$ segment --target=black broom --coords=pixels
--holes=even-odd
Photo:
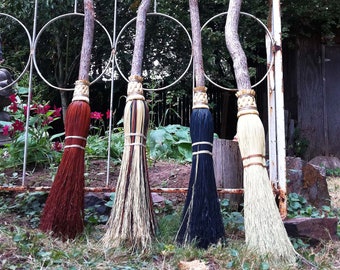
[[[188,244],[192,243],[201,248],[206,248],[211,244],[217,243],[225,234],[217,191],[214,171],[212,154],[213,138],[214,129],[212,116],[208,106],[208,102],[204,78],[200,23],[199,15],[198,0],[189,0],[191,24],[192,29],[193,47],[194,73],[197,85],[194,89],[193,98],[193,109],[190,122],[190,131],[192,142],[192,166],[188,191],[183,211],[181,224],[178,232],[176,236],[176,241],[180,244]]]
[[[101,241],[105,248],[113,248],[124,245],[134,250],[139,249],[145,251],[151,248],[153,238],[155,234],[155,223],[148,177],[146,154],[146,141],[149,119],[149,112],[147,104],[143,95],[142,80],[141,76],[145,34],[146,16],[147,11],[150,5],[150,0],[142,0],[138,10],[136,25],[136,35],[132,62],[131,75],[129,79],[127,94],[127,100],[124,113],[124,136],[125,134],[124,148],[120,173],[117,184],[115,200],[111,214],[107,224],[108,228],[104,236]]]
[[[230,0],[225,29],[226,40],[226,44],[233,61],[238,91],[236,95],[238,98],[238,109],[237,138],[243,162],[244,172],[244,206],[245,228],[245,235],[247,247],[264,256],[270,255],[272,260],[276,263],[294,264],[296,259],[296,253],[291,243],[284,226],[274,198],[272,187],[266,167],[265,154],[265,141],[264,128],[257,109],[255,98],[255,91],[251,89],[251,86],[246,57],[240,43],[237,29],[238,25],[241,6],[241,0]]]
[[[84,173],[85,167],[84,160],[86,140],[90,126],[89,86],[89,72],[94,30],[94,8],[92,0],[84,0],[84,29],[78,80],[76,82],[72,101],[67,110],[65,122],[65,149],[56,175],[43,211],[39,227],[42,231],[51,232],[65,240],[69,238],[73,238],[84,230]]]

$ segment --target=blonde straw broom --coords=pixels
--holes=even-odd
[[[246,57],[239,41],[237,30],[242,0],[230,0],[225,29],[227,47],[229,51],[233,61],[238,90],[236,95],[238,98],[238,109],[237,138],[243,162],[244,172],[244,203],[245,235],[247,247],[262,256],[270,255],[270,258],[277,263],[294,264],[296,260],[296,253],[287,234],[276,204],[271,184],[266,167],[265,154],[265,139],[264,128],[259,116],[255,99],[255,91],[251,89]]]
[[[138,11],[136,25],[136,37],[135,41],[131,72],[132,76],[129,77],[126,106],[124,112],[124,148],[119,178],[117,184],[115,200],[111,214],[107,224],[108,228],[101,241],[106,249],[124,246],[134,250],[138,249],[145,251],[151,248],[152,243],[155,233],[155,223],[148,177],[146,154],[146,139],[149,121],[149,111],[143,93],[141,71],[145,34],[146,13],[150,5],[150,0],[143,0],[140,5]]]

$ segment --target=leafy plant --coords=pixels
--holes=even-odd
[[[339,177],[340,175],[340,168],[331,169],[327,168],[326,169],[326,175],[328,176]]]
[[[288,196],[287,207],[288,217],[291,218],[300,216],[301,217],[312,217],[316,218],[329,217],[333,217],[337,215],[331,210],[332,209],[328,206],[323,206],[319,209],[313,206],[309,205],[306,199],[302,196],[296,193],[289,193]]]
[[[40,221],[40,215],[42,211],[44,203],[45,199],[46,201],[47,194],[43,192],[34,192],[30,193],[26,192],[28,193],[22,193],[17,195],[15,199],[15,204],[9,208],[12,211],[18,214],[18,217],[21,218],[23,217],[28,219],[32,227],[35,228],[37,227]]]
[[[4,149],[1,151],[2,157],[0,163],[0,167],[14,167],[23,164],[24,158],[24,151],[23,151],[26,138],[28,143],[27,160],[27,164],[50,164],[60,160],[62,145],[58,140],[54,141],[62,136],[62,133],[50,136],[49,132],[52,128],[51,123],[59,119],[61,108],[53,108],[47,103],[38,103],[32,100],[32,104],[29,109],[19,95],[10,95],[11,103],[7,110],[11,113],[11,122],[4,123],[0,123],[3,127],[3,135],[11,137],[11,143],[5,145]],[[25,133],[26,119],[29,111],[29,116],[27,139]]]
[[[161,126],[155,129],[150,131],[147,142],[147,147],[149,155],[151,160],[172,159],[181,162],[191,162],[191,141],[189,129],[190,128],[179,125],[169,125],[167,126]]]
[[[240,231],[244,231],[244,218],[241,212],[234,211],[234,210],[230,205],[230,203],[228,199],[224,199],[220,202],[223,221],[225,226],[228,231],[235,231],[239,230]]]

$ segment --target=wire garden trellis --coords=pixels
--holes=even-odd
[[[24,29],[29,43],[30,51],[26,64],[23,70],[15,80],[5,88],[11,87],[20,80],[27,71],[29,72],[29,80],[27,106],[29,108],[32,95],[32,79],[34,70],[47,85],[53,89],[65,91],[71,91],[75,88],[65,88],[59,87],[53,84],[46,79],[40,70],[36,57],[36,51],[37,45],[42,34],[48,26],[57,21],[72,16],[85,16],[77,11],[77,0],[74,1],[74,11],[60,15],[51,19],[37,32],[38,0],[35,0],[34,5],[33,29],[31,34],[25,25],[18,19],[10,14],[0,13],[0,17],[7,17],[20,25]],[[117,0],[114,1],[112,36],[109,30],[98,20],[94,21],[104,31],[111,47],[110,55],[106,65],[102,71],[90,84],[93,84],[102,78],[105,72],[111,70],[110,100],[109,109],[112,113],[113,107],[114,78],[116,69],[126,81],[127,77],[120,68],[116,56],[116,50],[118,42],[126,28],[136,20],[136,18],[132,19],[125,24],[117,36]],[[264,28],[268,41],[267,47],[268,69],[264,76],[254,86],[259,84],[266,79],[271,82],[274,73],[275,51],[272,50],[278,42],[274,39],[273,28],[271,32],[262,21],[251,14],[242,12],[242,15],[252,18]],[[48,191],[51,187],[30,187],[26,180],[27,166],[28,137],[29,119],[29,109],[27,112],[25,131],[24,160],[21,181],[21,186],[0,186],[0,190],[7,191],[16,191],[20,192],[27,191]],[[94,192],[111,192],[116,189],[109,187],[110,163],[110,157],[111,139],[112,116],[109,120],[106,180],[105,184],[101,187],[86,187],[84,190]],[[154,10],[147,16],[157,16],[168,19],[179,26],[184,31],[191,45],[191,36],[186,28],[180,21],[169,15],[157,12],[157,1],[154,1]],[[148,91],[155,91],[167,89],[179,82],[189,71],[192,63],[192,54],[182,74],[174,81],[168,85],[162,87],[151,89],[144,89]],[[278,179],[277,171],[271,174],[271,178],[276,188],[285,190],[285,179]],[[172,188],[153,188],[152,191],[160,193],[181,193],[186,192],[187,188],[170,189]],[[272,158],[276,159],[271,161],[271,164],[276,171],[278,167],[282,167],[282,163],[277,165],[277,150],[275,147],[270,149]],[[239,194],[243,193],[243,189],[228,189],[218,188],[219,194]],[[206,75],[206,79],[211,83],[222,90],[231,91],[235,91],[236,89],[227,88],[214,82],[210,77]],[[216,18],[227,15],[227,12],[223,12],[212,17],[202,26],[201,31],[208,25],[207,24]],[[270,83],[269,91],[274,91],[273,83]],[[273,136],[276,137],[277,128],[273,127]],[[276,66],[281,63],[275,63]]]

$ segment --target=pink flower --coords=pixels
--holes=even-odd
[[[44,112],[45,115],[50,109],[52,107],[48,104],[47,104],[43,106]]]
[[[111,118],[112,114],[110,110],[107,110],[106,113],[106,118],[109,119]]]
[[[9,98],[12,103],[16,103],[16,96],[17,95],[13,94],[9,96]]]
[[[14,120],[16,121],[12,124],[12,126],[15,132],[16,131],[24,131],[24,123],[18,120]]]
[[[18,108],[17,103],[13,102],[12,103],[9,107],[10,110],[14,113],[18,111]]]
[[[48,116],[46,120],[43,121],[42,125],[45,126],[51,123],[54,119],[52,116]]]
[[[41,105],[38,105],[37,108],[37,114],[46,114],[49,110],[51,106],[48,104],[44,105],[45,106]]]
[[[91,112],[90,117],[92,119],[96,119],[98,120],[102,119],[103,115],[102,113],[98,112]]]
[[[9,126],[7,125],[3,127],[3,134],[4,136],[8,136],[9,134]]]
[[[61,152],[63,148],[63,144],[58,141],[54,142],[52,144],[52,150],[59,152]]]
[[[24,105],[23,107],[24,115],[27,116],[27,105]]]
[[[54,104],[54,111],[52,115],[52,117],[56,118],[61,116],[61,110],[62,108],[61,107],[57,108]]]

